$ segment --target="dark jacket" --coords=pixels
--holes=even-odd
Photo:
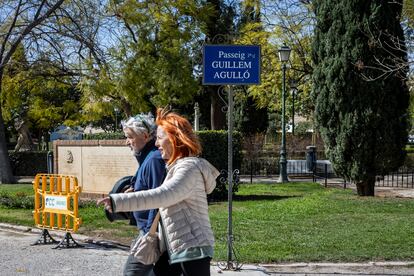
[[[157,187],[161,185],[166,173],[165,164],[164,160],[162,158],[160,153],[155,145],[155,140],[151,140],[146,144],[142,150],[136,157],[139,164],[139,167],[136,173],[135,178],[134,190],[137,191],[152,189]],[[146,233],[148,232],[155,217],[157,210],[153,208],[152,210],[138,211],[133,212],[138,228]]]

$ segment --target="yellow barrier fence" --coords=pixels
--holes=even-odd
[[[77,231],[81,223],[81,219],[79,217],[78,206],[79,196],[81,189],[75,176],[52,174],[36,174],[33,185],[35,196],[35,205],[33,213],[36,226],[43,229],[61,230],[73,233]]]

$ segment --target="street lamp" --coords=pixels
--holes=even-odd
[[[282,124],[282,143],[280,153],[280,171],[279,182],[283,183],[288,182],[287,171],[286,147],[286,136],[285,113],[285,90],[286,72],[286,64],[289,60],[291,50],[288,46],[284,45],[278,50],[279,58],[282,64],[283,79],[282,86],[282,116],[281,120]]]
[[[295,123],[294,125],[295,108],[295,97],[298,91],[297,88],[297,84],[296,80],[292,79],[291,81],[290,79],[290,85],[292,96],[292,135],[294,135]]]

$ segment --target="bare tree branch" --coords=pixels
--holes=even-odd
[[[40,13],[46,0],[44,0],[39,6],[35,14],[33,21],[28,24],[17,37],[14,41],[10,43],[10,47],[3,59],[0,62],[0,70],[6,65],[17,48],[17,47],[25,37],[27,35],[38,25],[40,24],[45,20],[57,9],[61,6],[64,1],[65,0],[59,0],[51,7],[41,16],[40,17]]]
[[[19,15],[22,2],[21,0],[20,0],[16,8],[16,10],[12,23],[9,28],[8,32],[6,34],[1,46],[0,55],[0,70],[4,67],[3,63],[4,64],[8,62],[3,62],[3,57],[6,47],[6,45],[14,27],[15,27],[17,19]]]

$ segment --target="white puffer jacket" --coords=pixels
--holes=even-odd
[[[120,212],[153,209],[159,208],[166,235],[167,246],[170,254],[179,252],[185,249],[202,246],[210,246],[214,247],[214,238],[209,219],[208,213],[207,194],[211,193],[214,189],[216,184],[216,179],[219,174],[218,170],[203,158],[193,157],[186,157],[179,159],[175,162],[167,167],[167,175],[162,185],[155,189],[129,193],[111,194],[112,204],[114,212]]]

